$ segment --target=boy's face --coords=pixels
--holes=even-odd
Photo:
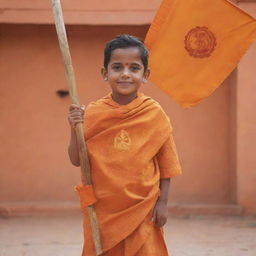
[[[112,92],[117,96],[129,96],[137,94],[137,92],[142,83],[145,83],[149,75],[149,70],[144,71],[144,67],[139,49],[136,47],[132,47],[123,49],[122,48],[116,49],[112,52],[110,60],[107,69],[103,68],[102,71],[103,78],[108,81],[112,89]]]

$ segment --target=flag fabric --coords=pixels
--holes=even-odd
[[[150,80],[170,96],[178,103],[184,107],[189,107],[197,104],[203,99],[207,97],[218,87],[237,65],[239,61],[250,45],[256,38],[256,19],[227,0],[163,0],[159,8],[146,36],[145,43],[150,52],[149,59],[149,64],[151,71]]]

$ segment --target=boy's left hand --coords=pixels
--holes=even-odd
[[[167,205],[165,202],[158,200],[155,205],[153,210],[152,221],[153,222],[154,222],[157,227],[161,227],[164,226],[167,221],[168,210]]]

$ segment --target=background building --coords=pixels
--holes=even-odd
[[[1,74],[0,95],[0,134],[1,138],[0,159],[0,214],[9,211],[14,214],[24,211],[71,208],[78,205],[77,197],[72,187],[80,181],[79,168],[72,166],[68,159],[67,148],[69,141],[69,126],[67,120],[67,113],[70,102],[69,97],[60,98],[55,92],[67,88],[62,61],[54,25],[50,1],[36,0],[10,1],[0,0],[0,70]],[[186,110],[181,108],[159,89],[150,84],[144,86],[143,91],[158,100],[169,115],[174,129],[174,135],[183,169],[183,176],[173,179],[170,192],[170,206],[175,205],[173,211],[178,208],[184,212],[209,212],[239,214],[256,214],[256,156],[256,120],[255,116],[256,82],[255,72],[256,62],[256,44],[253,44],[238,66],[214,94],[197,106]],[[108,86],[101,78],[100,74],[103,58],[103,49],[106,42],[118,34],[127,33],[144,38],[160,0],[121,1],[83,0],[72,1],[62,0],[66,24],[80,98],[85,105],[89,102],[107,94],[109,90]],[[239,1],[238,6],[256,17],[256,1]]]

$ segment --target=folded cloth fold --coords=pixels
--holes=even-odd
[[[97,199],[94,192],[92,185],[85,185],[79,184],[74,187],[75,191],[77,191],[79,196],[80,202],[80,206],[82,211],[85,211],[87,207],[87,206],[92,205],[97,201]]]

